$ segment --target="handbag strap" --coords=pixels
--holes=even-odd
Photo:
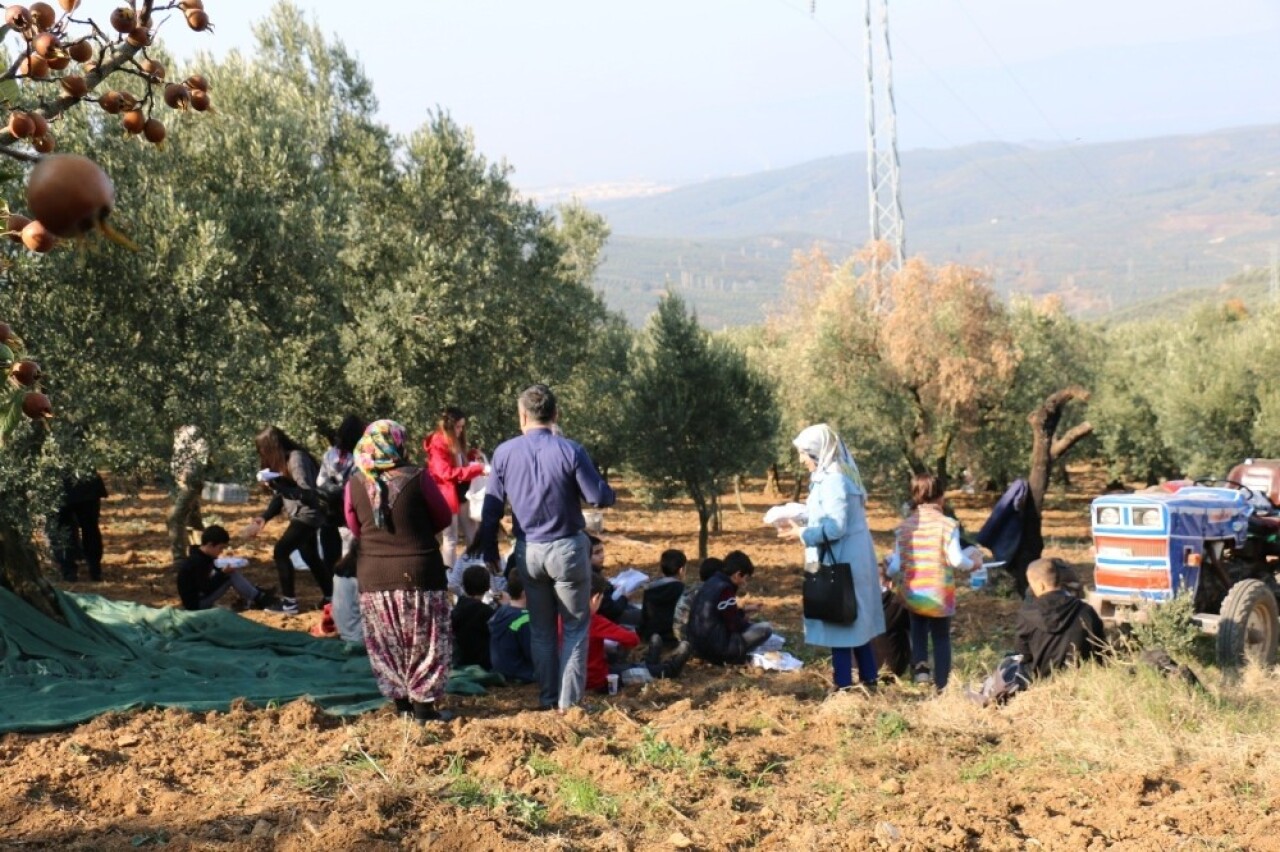
[[[833,565],[837,563],[833,553],[833,544],[823,531],[822,543],[818,547],[818,560],[820,564],[824,563]]]

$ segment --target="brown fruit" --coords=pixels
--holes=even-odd
[[[28,217],[15,213],[10,213],[7,218],[6,229],[6,234],[11,242],[18,243],[22,242],[21,231],[32,221]],[[1,324],[0,332],[10,329],[8,324]],[[0,343],[6,342],[7,337],[0,335]]]
[[[16,138],[28,138],[33,134],[35,127],[35,122],[30,114],[22,111],[15,111],[10,114],[7,127],[8,131]]]
[[[132,7],[124,6],[114,9],[110,15],[110,24],[119,34],[129,34],[137,25],[136,13]]]
[[[140,25],[131,30],[127,35],[126,40],[131,46],[139,48],[145,47],[151,43],[151,33],[148,27]]]
[[[49,66],[47,60],[37,54],[32,54],[23,58],[19,66],[19,75],[25,76],[35,79],[47,79],[49,70]]]
[[[29,114],[34,124],[34,128],[32,134],[33,138],[46,135],[49,129],[49,124],[45,116],[38,112],[31,112]]]
[[[48,3],[42,2],[36,2],[31,5],[30,12],[35,26],[42,32],[47,30],[53,27],[56,20],[56,14],[54,10]]]
[[[6,23],[13,29],[21,32],[30,29],[33,24],[33,20],[29,10],[25,7],[20,5],[12,5],[7,8],[5,16]]]
[[[57,241],[57,237],[49,231],[43,223],[37,220],[32,220],[21,230],[21,240],[25,247],[33,252],[46,253],[52,249]]]
[[[8,323],[0,322],[0,343],[7,344],[17,339]]]
[[[43,393],[33,391],[28,393],[23,397],[22,408],[23,414],[33,420],[52,418],[53,414],[49,398]]]
[[[38,363],[32,360],[22,359],[14,362],[10,369],[10,375],[17,383],[23,386],[30,386],[40,379],[41,375],[41,370]]]
[[[209,94],[203,90],[193,90],[190,94],[191,107],[196,111],[203,112],[210,108],[211,102]]]
[[[164,88],[163,99],[167,106],[176,109],[184,109],[190,103],[191,97],[191,93],[184,84],[170,83]]]
[[[94,56],[94,48],[92,43],[87,39],[82,39],[67,46],[66,50],[70,57],[76,61],[82,63],[89,61]]]
[[[146,120],[143,129],[143,134],[148,141],[158,145],[164,140],[166,132],[165,126],[160,120],[153,117]]]
[[[63,90],[69,95],[73,97],[80,98],[84,97],[88,91],[88,86],[84,77],[79,75],[67,75],[61,78],[60,83]]]
[[[194,9],[186,13],[186,17],[189,27],[196,32],[205,31],[209,29],[210,23],[208,15],[201,9]]]
[[[54,55],[50,57],[46,60],[49,69],[53,71],[61,71],[68,67],[71,61],[69,54],[60,50]]]
[[[103,94],[99,100],[100,107],[106,112],[110,114],[118,114],[121,110],[123,106],[123,102],[122,93],[113,90]]]
[[[59,51],[61,45],[56,35],[49,32],[42,32],[32,40],[32,48],[41,56],[47,59]]]
[[[192,75],[185,80],[185,85],[190,89],[208,92],[211,88],[207,79],[202,75]]]
[[[27,183],[26,200],[32,215],[56,236],[73,236],[91,231],[107,218],[114,204],[114,187],[109,177],[97,164],[85,157],[73,154],[55,154],[41,159],[33,169]]]
[[[204,6],[202,0],[181,0],[179,7],[182,11],[187,12],[193,10],[203,10]]]
[[[132,109],[123,113],[122,118],[122,125],[128,134],[135,135],[141,133],[147,120],[141,110]]]
[[[46,134],[32,138],[32,145],[35,150],[42,154],[48,154],[53,152],[55,148],[55,139],[51,134]]]
[[[79,6],[80,0],[59,0],[59,4],[65,13],[71,13]]]
[[[166,70],[163,64],[157,61],[148,58],[143,60],[139,63],[140,69],[154,82],[158,82],[163,81],[166,75]]]

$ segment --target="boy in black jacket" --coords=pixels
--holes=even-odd
[[[490,590],[491,580],[488,568],[482,564],[473,564],[463,571],[462,584],[464,595],[458,598],[451,615],[451,622],[454,643],[452,665],[457,668],[469,665],[478,665],[487,670],[491,670],[489,621],[495,609],[481,599]]]
[[[653,642],[653,637],[658,637],[657,641],[674,644],[677,640],[674,631],[674,617],[677,604],[686,589],[683,580],[687,559],[682,550],[668,549],[661,554],[659,567],[663,576],[648,585],[643,594],[642,603],[642,619],[639,631],[642,640]]]
[[[1027,581],[1034,596],[1027,599],[1018,614],[1017,624],[1016,653],[1022,655],[1024,668],[1031,677],[1048,677],[1055,670],[1070,664],[1078,664],[1086,660],[1100,658],[1104,644],[1104,627],[1098,614],[1086,603],[1073,595],[1064,588],[1071,576],[1070,566],[1058,559],[1037,559],[1027,567]]]
[[[746,663],[749,653],[772,635],[772,626],[765,622],[751,623],[737,601],[738,592],[754,572],[754,565],[746,554],[740,551],[734,551],[725,556],[721,571],[703,583],[693,603],[687,633],[687,637],[696,655],[707,662],[722,664],[739,664]]]
[[[183,608],[189,610],[209,609],[230,588],[234,588],[247,604],[261,608],[271,602],[274,597],[271,592],[257,587],[234,568],[220,568],[215,561],[227,549],[230,539],[227,529],[213,524],[202,531],[200,546],[191,548],[189,556],[178,565],[177,585]]]

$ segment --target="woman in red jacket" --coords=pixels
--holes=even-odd
[[[436,430],[423,441],[429,473],[452,512],[452,522],[443,530],[441,553],[446,569],[451,569],[459,552],[466,549],[475,533],[475,526],[466,507],[466,492],[471,481],[485,473],[485,466],[479,459],[478,451],[468,447],[466,432],[467,417],[463,411],[455,407],[444,408],[438,420]]]

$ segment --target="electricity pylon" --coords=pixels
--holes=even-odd
[[[868,188],[871,240],[887,242],[891,250],[889,264],[893,272],[900,270],[905,260],[905,226],[900,196],[900,170],[897,146],[896,113],[892,82],[892,56],[890,48],[888,21],[888,0],[865,0],[866,37],[865,42]],[[878,15],[873,17],[873,5]]]

